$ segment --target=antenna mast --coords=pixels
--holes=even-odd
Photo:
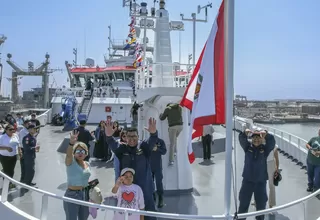
[[[3,66],[2,62],[1,61],[1,49],[0,51],[0,92],[1,94],[2,82]],[[4,45],[5,40],[6,42],[7,37],[3,35],[0,35],[0,50],[3,43]]]

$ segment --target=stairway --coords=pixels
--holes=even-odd
[[[91,105],[92,99],[90,98],[84,98],[80,112],[82,114],[86,114],[88,118],[91,109]]]

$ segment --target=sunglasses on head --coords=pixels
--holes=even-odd
[[[76,151],[75,149],[75,154],[86,154],[86,151],[82,149],[83,150],[78,149]]]

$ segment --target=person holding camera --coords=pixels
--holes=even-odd
[[[243,179],[241,187],[239,194],[239,201],[240,201],[238,213],[247,213],[249,208],[251,199],[253,194],[256,204],[256,209],[257,211],[266,209],[266,204],[268,200],[266,186],[268,178],[267,165],[267,159],[269,155],[273,150],[275,146],[275,140],[274,136],[270,134],[266,131],[252,131],[247,128],[244,132],[240,132],[239,137],[239,142],[245,153],[245,158],[243,171],[242,175]],[[256,216],[256,220],[264,220],[264,215],[260,216]],[[249,139],[251,137],[252,141],[250,144]]]
[[[317,191],[320,187],[320,130],[319,128],[318,135],[318,136],[311,138],[307,144],[306,145],[307,150],[308,148],[307,163],[308,185],[307,191],[309,192],[313,192]],[[320,198],[319,196],[316,197]]]

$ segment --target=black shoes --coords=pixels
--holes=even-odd
[[[162,208],[164,205],[163,201],[163,197],[164,196],[160,195],[158,197],[158,208]]]
[[[163,195],[159,195],[158,193],[158,203],[157,207],[160,208],[162,208],[164,205],[163,199]],[[154,202],[156,202],[156,192],[154,192],[153,195]]]
[[[308,186],[307,190],[305,191],[309,192],[313,192],[313,187]]]

